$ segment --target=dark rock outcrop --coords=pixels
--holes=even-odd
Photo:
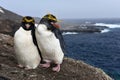
[[[13,36],[16,30],[20,27],[20,23],[18,23],[8,19],[4,19],[6,20],[0,20],[0,33],[8,34],[12,36]]]
[[[0,8],[0,33],[3,33],[8,34],[13,36],[16,30],[19,28],[22,17],[22,16],[19,15],[10,11],[5,9],[1,7]]]
[[[61,30],[64,32],[101,32],[101,30],[103,30],[109,27],[105,26],[97,26],[91,23],[87,24],[89,23],[83,23],[85,24],[82,23],[78,25],[79,24],[71,24],[67,25],[63,23],[65,22],[59,24],[61,24],[62,25]]]

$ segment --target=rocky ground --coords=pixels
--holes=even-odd
[[[47,68],[41,68],[40,65],[37,69],[31,70],[26,70],[19,68],[16,66],[17,64],[14,54],[13,43],[13,37],[12,37],[8,35],[2,34],[0,32],[0,80],[112,80],[108,75],[104,73],[101,69],[97,68],[94,67],[87,64],[82,61],[79,61],[68,58],[64,58],[63,64],[61,66],[61,71],[59,72],[54,72],[50,69],[52,68],[45,69]],[[9,79],[4,79],[7,78]]]

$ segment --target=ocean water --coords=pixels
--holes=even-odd
[[[104,30],[100,33],[75,33],[77,32],[71,33],[69,32],[65,34],[64,32],[64,38],[66,43],[67,51],[69,53],[65,54],[65,55],[72,58],[79,60],[81,60],[89,64],[102,69],[110,76],[115,80],[120,80],[120,24],[116,23],[118,24],[104,23],[94,23],[97,25],[105,26],[105,25],[109,27],[109,29],[106,29]]]

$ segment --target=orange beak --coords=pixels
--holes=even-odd
[[[52,23],[53,26],[57,28],[60,28],[60,25],[56,23]]]

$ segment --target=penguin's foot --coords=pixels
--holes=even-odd
[[[23,69],[27,70],[31,70],[31,68],[26,67]]]
[[[60,70],[60,64],[57,64],[56,66],[51,69],[54,71],[59,72]]]
[[[23,68],[24,66],[20,64],[16,65],[20,68]]]
[[[33,68],[27,65],[28,66],[24,67],[25,70],[29,70],[33,69]]]
[[[43,64],[41,64],[39,65],[43,67],[46,68],[50,67],[50,63],[48,62],[47,62]]]

